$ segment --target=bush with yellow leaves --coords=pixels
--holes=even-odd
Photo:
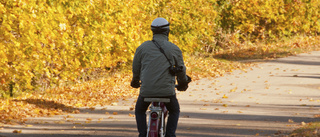
[[[170,1],[166,0],[106,0],[48,0],[44,1],[14,0],[0,1],[0,93],[1,97],[9,96],[9,92],[23,92],[49,88],[87,80],[96,72],[103,72],[107,73],[131,62],[136,47],[146,40],[150,40],[152,35],[150,29],[151,21],[157,17],[164,17],[171,22],[171,28],[170,41],[178,45],[183,51],[188,53],[203,52],[215,53],[233,47],[229,45],[243,45],[243,41],[249,40],[254,41],[267,39],[274,40],[279,37],[297,34],[314,34],[319,32],[319,8],[320,2],[313,0],[239,0],[174,0]]]

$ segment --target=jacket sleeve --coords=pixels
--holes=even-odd
[[[141,50],[138,48],[140,47],[138,47],[135,53],[133,61],[132,68],[133,76],[132,81],[140,81],[141,64]]]

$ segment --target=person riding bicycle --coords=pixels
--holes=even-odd
[[[157,18],[153,20],[151,25],[151,29],[153,33],[153,40],[144,42],[137,48],[134,57],[132,67],[133,77],[130,85],[134,88],[140,88],[140,92],[136,104],[135,109],[136,121],[139,134],[139,137],[146,137],[147,133],[146,112],[151,102],[144,102],[144,98],[149,97],[159,97],[170,98],[170,103],[165,103],[166,106],[169,112],[169,115],[166,130],[166,137],[175,137],[180,111],[180,107],[178,101],[176,97],[175,88],[175,80],[177,77],[178,86],[176,87],[178,91],[183,91],[187,90],[189,81],[191,83],[191,78],[186,75],[186,68],[184,64],[182,53],[179,47],[172,43],[168,41],[169,32],[170,30],[169,23],[166,19],[162,18]]]

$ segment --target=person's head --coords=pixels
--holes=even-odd
[[[165,19],[160,17],[159,17],[155,19],[154,19],[151,25],[151,29],[154,35],[155,34],[163,34],[168,36],[170,31],[169,25],[171,24]]]

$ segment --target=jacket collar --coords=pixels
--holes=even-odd
[[[153,36],[153,40],[166,41],[168,41],[168,36],[167,36],[163,34],[154,34]]]

